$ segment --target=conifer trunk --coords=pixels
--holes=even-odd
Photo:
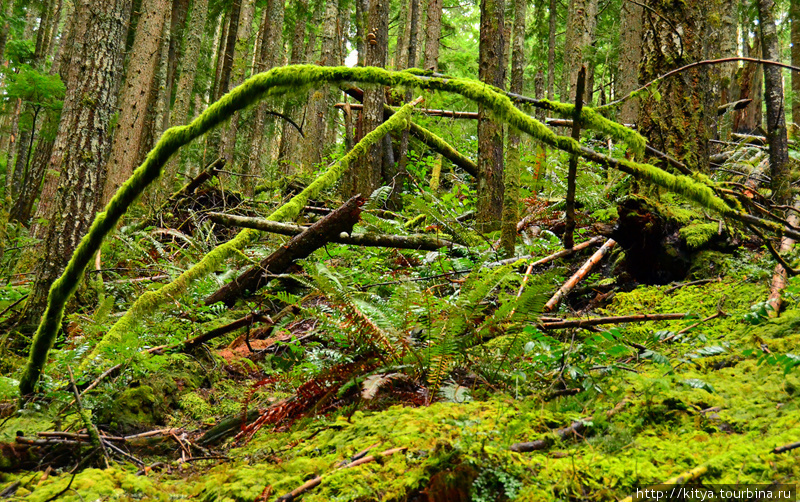
[[[502,215],[503,191],[503,128],[492,120],[483,106],[479,106],[478,133],[478,165],[477,206],[476,217],[479,232],[487,232],[499,229]],[[505,73],[502,61],[505,43],[503,37],[505,5],[503,0],[481,0],[480,42],[479,51],[479,77],[481,81],[500,88],[504,87]]]

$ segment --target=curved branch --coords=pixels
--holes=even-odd
[[[271,110],[266,110],[265,113],[282,118],[296,128],[302,138],[305,138],[304,133],[301,127],[294,122],[291,118],[279,112]]]

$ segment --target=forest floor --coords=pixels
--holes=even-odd
[[[799,375],[800,314],[795,283],[789,286],[785,311],[773,318],[765,307],[773,265],[765,249],[743,246],[734,252],[702,251],[693,253],[694,271],[683,280],[708,279],[702,284],[640,285],[618,271],[626,253],[619,249],[556,314],[568,315],[582,307],[595,316],[688,313],[680,319],[581,329],[545,330],[540,323],[541,301],[526,318],[502,308],[504,301],[512,301],[524,276],[525,262],[512,264],[477,301],[486,308],[469,312],[454,293],[470,284],[453,273],[439,284],[439,294],[415,281],[421,268],[431,277],[444,253],[351,250],[333,245],[317,252],[295,279],[231,309],[178,305],[171,315],[158,315],[130,337],[139,341],[114,356],[120,367],[101,381],[98,370],[77,374],[76,387],[98,386],[81,397],[102,435],[129,437],[109,452],[109,467],[87,437],[70,442],[85,424],[75,409],[68,375],[115,317],[101,299],[94,311],[72,315],[46,384],[46,395],[16,411],[12,378],[2,377],[5,417],[0,422],[0,497],[34,501],[145,500],[354,500],[479,501],[510,500],[619,500],[651,485],[683,479],[709,484],[779,484],[800,481],[800,449],[775,450],[800,440]],[[446,374],[435,377],[445,354],[418,362],[387,362],[374,348],[358,352],[340,332],[401,333],[394,346],[432,346],[436,324],[443,334],[462,313],[482,340],[453,354]],[[194,350],[142,356],[140,351],[209,331],[263,308],[274,317],[287,304],[293,312],[267,329],[241,328]],[[547,296],[587,259],[584,253],[554,261],[530,278]],[[402,280],[390,293],[379,291],[369,298],[347,281],[367,262],[384,271],[378,276]],[[544,231],[531,248],[541,257],[558,248]],[[129,253],[138,238],[122,239],[106,254]],[[136,297],[148,285],[121,281],[122,293]],[[173,249],[149,240],[154,263]],[[465,258],[452,257],[442,274],[465,268]],[[302,296],[310,284],[321,284],[321,294]],[[3,362],[7,366],[20,366],[22,354]],[[227,416],[231,428],[214,438]],[[581,239],[587,240],[592,228],[587,219]],[[381,306],[401,314],[381,317]],[[151,438],[136,435],[157,430]]]

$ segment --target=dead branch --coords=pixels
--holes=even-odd
[[[616,243],[613,239],[608,239],[601,248],[596,251],[590,258],[565,284],[561,286],[554,296],[547,302],[544,308],[545,313],[553,310],[564,297],[573,289],[575,285],[583,279],[589,272],[604,256]]]
[[[225,167],[227,161],[223,158],[218,158],[211,162],[205,169],[176,192],[171,195],[162,205],[159,212],[173,205],[180,199],[192,193],[203,184],[215,176],[217,172]]]
[[[87,431],[91,431],[89,435],[91,442],[100,449],[104,457],[106,468],[109,468],[109,456],[104,442],[100,437],[99,431],[91,420],[91,413],[84,413],[84,409],[82,403],[79,392],[75,383],[71,366],[67,365],[70,383],[75,397],[75,402],[78,413],[84,423]]]
[[[747,107],[753,100],[748,98],[747,99],[743,99],[732,102],[719,106],[717,110],[717,115],[719,116],[724,114],[730,111],[741,110]]]
[[[788,275],[796,275],[799,271],[791,268],[787,262],[782,259],[782,254],[788,253],[795,244],[795,240],[785,235],[781,240],[780,248],[776,252],[769,241],[765,240],[768,244],[768,248],[779,263],[775,268],[772,281],[769,297],[767,301],[772,308],[769,316],[778,316],[782,306],[782,290],[786,287]],[[796,227],[800,222],[800,217],[793,211],[787,218],[789,225]],[[795,208],[800,209],[800,198],[793,203]]]
[[[254,311],[241,318],[219,327],[193,338],[171,345],[167,345],[150,348],[144,351],[151,354],[162,354],[168,351],[174,350],[189,351],[209,341],[246,326],[251,326],[256,322],[268,323],[272,324],[273,320],[257,311]]]
[[[454,242],[431,236],[417,234],[405,236],[369,233],[361,234],[343,234],[331,236],[330,242],[368,247],[388,247],[402,249],[409,249],[435,251],[444,247],[449,248],[457,246]],[[212,221],[223,225],[250,228],[282,235],[299,235],[308,228],[293,224],[272,221],[263,219],[212,212],[207,215]]]
[[[772,453],[778,454],[793,450],[794,449],[800,448],[800,442],[794,442],[796,443],[792,443],[774,448],[772,451]]]
[[[576,421],[567,427],[553,431],[553,435],[535,441],[516,443],[510,446],[511,451],[522,453],[547,449],[555,443],[556,437],[560,440],[564,440],[571,437],[580,437],[587,429],[587,422],[591,422],[593,418],[588,416],[588,418]],[[606,417],[611,418],[622,410],[627,405],[627,400],[623,400],[610,410],[606,412]]]
[[[540,323],[539,327],[546,330],[556,329],[577,328],[609,324],[616,324],[634,322],[651,322],[658,321],[684,319],[689,313],[667,313],[665,314],[647,314],[620,316],[600,317],[593,318],[575,319],[564,320],[555,322],[548,322]]]
[[[254,292],[261,288],[267,281],[264,275],[282,273],[288,269],[295,260],[302,259],[307,257],[343,232],[351,233],[354,225],[358,222],[360,215],[360,207],[364,201],[359,195],[349,200],[339,208],[327,215],[299,234],[293,237],[289,243],[280,247],[256,266],[252,267],[231,282],[222,287],[205,299],[206,305],[222,302],[231,307],[246,291]]]
[[[705,284],[718,281],[718,279],[703,279],[682,283],[678,283],[664,291],[665,296],[666,295],[671,293],[675,291],[680,288],[688,286]]]

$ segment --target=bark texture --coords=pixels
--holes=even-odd
[[[800,0],[790,0],[790,6],[789,17],[791,21],[791,64],[794,66],[800,66]],[[791,72],[792,105],[791,115],[793,123],[800,124],[800,75],[796,72]]]
[[[120,96],[120,110],[107,170],[108,174],[103,193],[103,203],[107,202],[138,165],[141,159],[142,142],[146,140],[146,121],[150,118],[147,112],[157,84],[157,72],[161,59],[161,48],[165,25],[171,12],[171,3],[167,0],[142,0],[142,9],[126,74],[125,83]]]
[[[623,2],[620,17],[620,43],[619,66],[616,91],[618,97],[625,96],[636,89],[639,84],[639,65],[642,58],[643,10],[642,6],[632,2]],[[622,123],[635,123],[639,112],[638,99],[629,99],[623,103],[620,110],[619,119]]]
[[[594,43],[597,12],[597,0],[571,0],[567,25],[566,42],[564,61],[564,69],[565,73],[562,99],[573,94],[576,85],[578,70],[585,65],[587,69],[586,81],[590,83],[593,79],[593,66],[591,59],[592,43]]]
[[[440,44],[441,28],[441,24],[443,9],[443,0],[428,0],[427,5],[427,15],[425,36],[426,40],[424,58],[425,56],[424,67],[429,70],[438,71],[438,64]]]
[[[109,134],[110,125],[117,108],[117,98],[124,55],[124,48],[131,7],[131,0],[117,0],[98,3],[88,0],[82,0],[76,4],[77,23],[82,27],[69,63],[70,71],[75,71],[75,79],[66,94],[57,136],[54,145],[50,163],[61,172],[58,189],[51,213],[45,216],[49,221],[42,246],[42,254],[36,266],[35,280],[26,307],[25,320],[37,323],[45,307],[49,287],[62,271],[81,238],[86,232],[97,211],[106,176],[106,161],[111,144]]]
[[[783,82],[780,68],[773,65],[763,65],[766,104],[767,112],[767,136],[769,147],[770,168],[772,197],[779,205],[786,205],[790,203],[792,195],[788,153],[788,142],[785,118]],[[774,0],[758,0],[761,39],[765,58],[769,60],[780,61],[779,45],[774,16],[775,4]]]
[[[478,127],[478,162],[477,211],[476,217],[479,231],[486,232],[499,229],[502,215],[503,191],[503,127],[492,121],[484,107],[480,105]],[[481,0],[481,11],[479,59],[479,77],[482,82],[504,88],[505,70],[501,63],[504,52],[505,41],[503,36],[504,24],[504,0]]]

